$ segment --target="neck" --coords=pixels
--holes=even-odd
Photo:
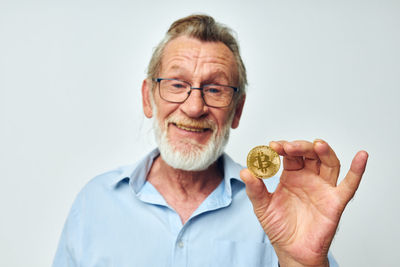
[[[175,169],[168,165],[160,156],[155,159],[148,175],[147,180],[157,189],[167,202],[180,216],[183,224],[189,219],[191,215],[207,197],[221,182],[223,175],[222,171],[217,161],[204,171],[187,171]]]

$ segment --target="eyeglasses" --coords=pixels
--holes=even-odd
[[[201,94],[205,104],[211,107],[216,107],[220,108],[229,106],[231,104],[234,94],[239,91],[239,88],[223,85],[208,84],[198,88],[192,87],[190,83],[180,80],[176,79],[158,78],[154,78],[153,81],[159,83],[159,93],[161,98],[166,101],[174,103],[183,103],[189,97],[192,90],[201,90]]]

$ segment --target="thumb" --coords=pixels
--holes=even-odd
[[[257,217],[261,217],[265,212],[269,204],[271,196],[262,180],[257,178],[253,175],[252,175],[248,169],[241,169],[240,176],[246,185],[246,192],[249,198],[252,203],[254,211]]]
[[[353,159],[349,171],[338,187],[340,194],[344,201],[346,205],[354,195],[359,185],[364,172],[365,171],[368,158],[368,153],[365,151],[359,151]]]

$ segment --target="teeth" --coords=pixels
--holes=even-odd
[[[192,128],[177,124],[176,125],[177,127],[184,130],[194,132],[203,132],[207,129],[201,128]]]

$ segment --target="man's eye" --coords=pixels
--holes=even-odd
[[[184,84],[180,83],[175,83],[171,85],[173,86],[172,87],[176,88],[177,89],[181,89],[186,87]]]
[[[221,89],[220,88],[212,87],[211,88],[207,88],[207,92],[210,93],[217,94],[215,93],[220,93],[221,91]]]

